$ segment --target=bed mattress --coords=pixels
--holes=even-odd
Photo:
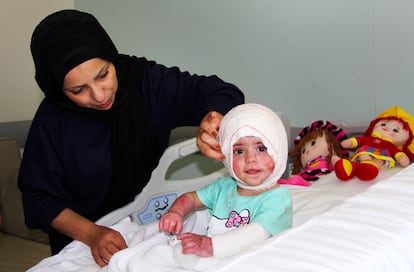
[[[387,178],[383,177],[373,184],[365,183],[356,184],[359,180],[352,180],[350,184],[346,183],[335,186],[338,190],[341,186],[345,192],[348,185],[354,186],[370,186],[351,197],[346,198],[318,215],[300,219],[307,222],[295,222],[300,224],[294,228],[268,240],[265,244],[255,248],[220,267],[216,267],[211,271],[277,271],[295,272],[312,271],[318,272],[331,271],[354,271],[369,272],[414,271],[414,208],[414,166],[412,165],[396,174],[394,171],[382,172],[383,175],[395,174]],[[321,202],[313,206],[321,205],[330,206]],[[326,192],[334,197],[337,194]],[[300,202],[296,197],[296,203]]]
[[[201,267],[203,271],[292,271],[298,272],[309,271],[385,271],[414,271],[414,247],[414,210],[410,207],[414,207],[414,164],[405,169],[395,168],[381,171],[377,179],[366,183],[354,178],[347,182],[340,182],[333,173],[322,177],[311,186],[307,187],[287,185],[292,195],[294,216],[293,217],[293,228],[280,234],[236,257],[212,262]],[[101,269],[94,263],[87,246],[75,240],[59,254],[45,259],[28,271],[32,272],[43,271],[108,271],[108,267]],[[156,224],[144,226],[136,224],[128,216],[113,226],[121,232],[132,249],[135,244],[140,245],[147,237],[157,235]],[[135,260],[137,270],[148,269],[152,271],[191,271],[191,267],[184,268],[174,265],[168,267],[167,263],[174,261],[164,256],[163,262],[159,262],[162,249],[168,247],[165,239],[160,237],[154,245],[147,244],[147,252],[153,250],[155,259],[152,266],[148,258],[142,262]],[[135,271],[125,265],[111,271]],[[198,224],[188,222],[189,230],[194,230]],[[117,258],[119,263],[126,264],[130,259]],[[135,253],[130,249],[125,258],[129,258]]]

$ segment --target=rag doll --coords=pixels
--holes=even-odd
[[[339,143],[348,137],[344,130],[325,120],[314,121],[310,126],[304,127],[294,141],[294,149],[289,153],[293,158],[293,164],[292,175],[291,179],[303,179],[307,181],[315,181],[319,179],[319,176],[325,175],[334,170],[335,163],[342,158],[348,158],[349,152],[347,149],[342,149]]]
[[[336,175],[340,180],[347,181],[355,176],[363,181],[369,181],[376,178],[381,168],[392,168],[397,164],[402,167],[408,166],[410,161],[414,159],[414,144],[413,140],[414,124],[414,117],[398,106],[393,106],[377,116],[370,124],[363,136],[350,138],[341,142],[341,147],[349,149],[356,149],[350,160],[342,159],[335,164],[335,171]]]

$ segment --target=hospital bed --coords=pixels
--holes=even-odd
[[[338,181],[334,173],[323,176],[309,187],[286,185],[292,194],[293,208],[293,227],[234,257],[214,262],[202,269],[204,271],[275,271],[297,272],[312,271],[318,272],[331,271],[376,271],[393,272],[414,271],[414,165],[403,169],[398,167],[386,170],[381,170],[379,175],[374,181],[364,182],[355,178],[345,182]],[[164,154],[149,183],[133,202],[101,218],[97,223],[115,228],[121,232],[128,241],[134,234],[156,224],[157,220],[181,193],[196,189],[226,175],[225,169],[221,168],[205,175],[188,179],[167,179],[168,171],[173,163],[189,156],[197,156],[198,152],[194,138],[170,146]],[[57,255],[45,259],[31,269],[30,272],[65,271],[100,271],[90,255],[89,248],[78,241],[73,241]],[[137,271],[190,271],[192,267],[140,267],[139,261],[136,266]],[[341,123],[339,125],[354,134],[362,133],[368,124],[353,124]],[[166,260],[161,253],[157,252],[154,257],[159,265]],[[288,124],[285,119],[286,129],[290,131]]]

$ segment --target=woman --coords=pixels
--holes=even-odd
[[[233,107],[244,102],[244,96],[238,88],[214,76],[196,76],[175,68],[167,68],[147,59],[119,54],[111,39],[93,15],[75,10],[62,10],[47,16],[35,29],[32,36],[31,49],[36,71],[35,79],[45,96],[37,111],[28,135],[19,175],[19,187],[22,191],[26,224],[32,228],[40,228],[49,234],[52,254],[55,254],[73,239],[80,240],[90,247],[95,261],[103,267],[114,253],[127,247],[121,235],[114,230],[93,224],[101,216],[132,201],[147,183],[163,152],[167,146],[171,130],[179,126],[200,126],[197,135],[197,143],[201,151],[211,158],[223,159],[216,137],[219,124],[224,114]]]

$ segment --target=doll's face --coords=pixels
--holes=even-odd
[[[301,150],[301,166],[305,166],[307,162],[309,162],[319,157],[325,157],[325,158],[329,156],[329,146],[326,139],[325,133],[324,133],[320,136],[316,137],[316,138],[311,140],[304,144]]]
[[[404,129],[403,125],[400,121],[394,120],[379,120],[375,125],[373,129],[373,133],[377,133],[383,137],[389,138],[393,140],[393,141],[396,146],[400,146],[404,145],[409,138],[409,133],[408,131]]]

